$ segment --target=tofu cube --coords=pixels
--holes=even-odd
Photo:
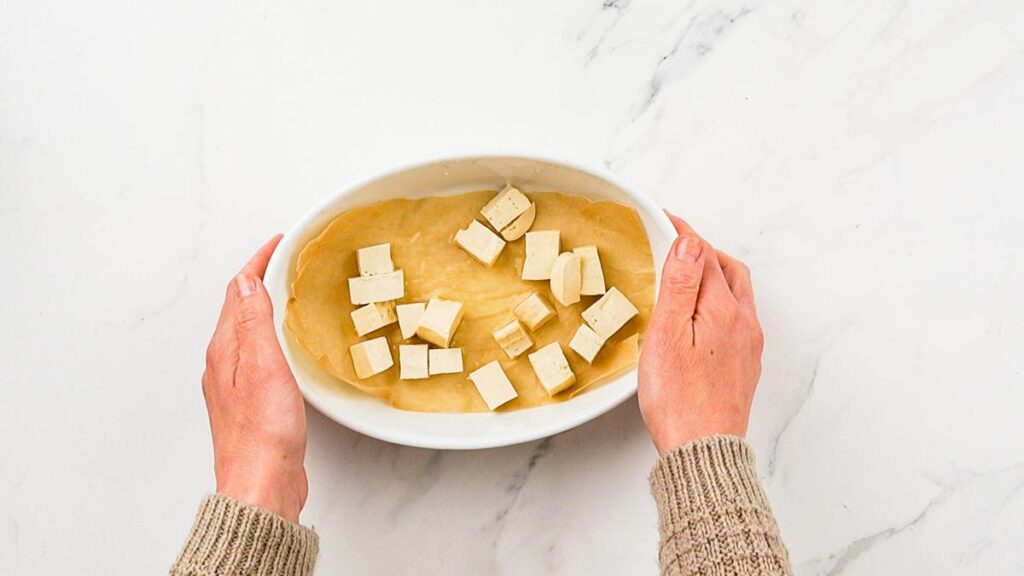
[[[425,341],[439,347],[447,348],[464,314],[464,308],[461,303],[432,297],[427,304],[416,330],[416,335]]]
[[[481,213],[496,231],[502,230],[527,211],[532,204],[527,196],[511,185],[507,185],[481,209]]]
[[[554,231],[526,232],[525,249],[525,259],[521,276],[523,280],[549,280],[551,276],[551,269],[559,254],[559,231]]]
[[[365,379],[389,369],[394,365],[389,344],[386,337],[382,336],[374,339],[358,343],[349,348],[356,374],[361,379]]]
[[[399,345],[400,374],[400,378],[404,380],[419,379],[423,379],[429,377],[428,368],[428,347],[425,343],[421,345]]]
[[[606,294],[581,313],[587,323],[598,335],[607,340],[631,319],[638,314],[638,309],[619,291],[613,287],[608,290]]]
[[[566,252],[559,255],[552,266],[550,284],[553,298],[565,307],[580,302],[581,274],[581,257],[571,252]]]
[[[469,378],[474,384],[490,410],[494,410],[504,404],[513,399],[518,395],[498,361],[492,361],[469,374]]]
[[[600,336],[585,324],[581,324],[571,340],[568,346],[591,365],[594,359],[605,343],[605,339]]]
[[[554,309],[543,296],[535,292],[518,304],[513,309],[513,313],[530,331],[535,331],[557,314]]]
[[[535,220],[536,214],[536,205],[532,203],[527,210],[510,224],[504,228],[502,228],[500,232],[502,236],[506,241],[511,242],[519,239],[531,228]]]
[[[390,243],[386,243],[359,249],[357,251],[357,259],[360,276],[369,276],[390,273],[395,270],[391,256]]]
[[[369,304],[356,309],[350,314],[358,336],[363,336],[369,333],[394,323],[397,321],[396,311],[394,303],[389,301]]]
[[[500,255],[506,244],[501,238],[478,221],[474,219],[466,229],[457,231],[454,237],[454,242],[474,258],[487,266],[492,266]]]
[[[518,320],[514,320],[500,327],[493,332],[493,336],[511,360],[514,359],[526,351],[534,345],[532,340]]]
[[[403,339],[408,339],[414,336],[418,325],[426,306],[426,303],[412,303],[408,304],[401,304],[396,307],[397,319]]]
[[[553,342],[528,355],[528,357],[535,373],[548,394],[552,396],[566,389],[575,382],[575,377],[558,342]]]
[[[450,348],[446,349],[429,349],[429,375],[462,373],[464,369],[463,362],[462,348]]]
[[[349,278],[349,287],[351,303],[357,305],[361,305],[400,299],[404,296],[404,276],[402,270],[371,276]]]
[[[581,257],[581,295],[603,295],[606,291],[605,281],[602,267],[597,247],[593,245],[574,248],[573,252]]]

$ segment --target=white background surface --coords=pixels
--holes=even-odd
[[[60,2],[17,0],[0,4],[0,244],[4,258],[0,304],[0,553],[6,574],[161,573],[174,559],[202,493],[212,487],[211,452],[199,383],[204,351],[228,278],[263,240],[293,223],[313,202],[355,178],[400,163],[454,151],[507,148],[604,165],[682,215],[716,244],[751,263],[768,343],[749,436],[795,565],[801,574],[1016,574],[1024,571],[1024,484],[1022,244],[1024,240],[1024,4],[1014,1],[714,1],[328,2]],[[588,425],[546,441],[484,452],[446,453],[396,447],[362,437],[310,413],[310,495],[303,520],[321,533],[321,574],[561,573],[655,573],[656,520],[645,477],[655,458],[633,401]]]

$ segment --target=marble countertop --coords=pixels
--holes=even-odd
[[[1019,574],[1024,572],[1024,299],[1024,4],[1008,0],[850,2],[835,0],[415,2],[14,1],[0,5],[0,242],[4,253],[0,346],[0,553],[6,574],[163,573],[178,550],[202,493],[212,488],[211,450],[199,379],[226,280],[264,239],[289,227],[315,201],[353,179],[424,157],[485,150],[520,151],[606,166],[751,265],[768,345],[748,438],[799,574]],[[590,424],[546,440],[492,451],[440,452],[393,446],[355,434],[310,410],[310,498],[302,519],[321,533],[321,574],[655,574],[656,519],[645,478],[655,458],[633,400]]]

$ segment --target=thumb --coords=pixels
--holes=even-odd
[[[251,355],[262,358],[265,353],[273,353],[279,346],[273,324],[273,308],[268,294],[259,277],[242,272],[236,277],[235,286],[236,291],[235,322],[241,356]]]
[[[698,236],[680,236],[676,240],[663,267],[661,285],[656,311],[658,317],[679,320],[690,320],[694,315],[704,267],[704,243]]]

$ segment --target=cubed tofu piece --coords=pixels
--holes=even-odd
[[[393,366],[393,360],[387,337],[382,336],[370,340],[358,343],[350,347],[350,351],[357,377],[361,379],[365,379],[385,371]]]
[[[446,349],[429,349],[429,375],[462,373],[464,369],[463,362],[462,348],[450,348]]]
[[[513,399],[518,395],[498,361],[492,361],[469,374],[469,378],[474,384],[490,410],[494,410],[504,404]]]
[[[514,320],[496,329],[493,333],[493,336],[511,360],[514,359],[526,351],[533,346],[533,341],[522,325],[518,320]]]
[[[467,228],[456,232],[454,242],[474,258],[487,266],[492,266],[500,255],[506,244],[501,238],[478,221],[474,219]]]
[[[510,242],[520,239],[532,226],[536,217],[536,205],[532,203],[527,210],[510,224],[500,231],[501,235],[506,241]]]
[[[380,302],[365,305],[354,310],[350,314],[358,336],[363,336],[369,333],[394,323],[397,321],[397,317],[394,303],[390,301],[388,302]]]
[[[535,292],[518,304],[513,309],[513,313],[530,331],[535,331],[552,318],[556,316],[555,308],[540,294]]]
[[[390,243],[386,243],[359,249],[357,251],[357,259],[360,276],[370,276],[390,273],[395,270],[393,262],[391,258],[391,250]]]
[[[371,276],[349,278],[350,299],[352,304],[359,305],[401,299],[404,295],[404,276],[402,270]]]
[[[548,394],[552,396],[566,389],[575,382],[575,377],[558,342],[553,342],[528,355],[529,360],[535,373]]]
[[[447,348],[464,314],[464,307],[459,302],[435,298],[431,298],[427,304],[416,330],[416,335],[425,341],[443,348]]]
[[[411,303],[407,304],[401,304],[396,307],[397,318],[403,339],[408,339],[414,336],[418,325],[426,306],[426,303]]]
[[[538,231],[526,233],[525,248],[525,259],[521,276],[523,280],[550,280],[552,267],[559,254],[559,231]]]
[[[605,343],[605,339],[600,336],[585,324],[581,324],[571,340],[568,346],[591,365],[594,359]]]
[[[598,335],[607,340],[631,319],[638,314],[638,309],[617,289],[613,287],[608,290],[606,294],[581,313],[587,323]]]
[[[527,211],[532,204],[524,194],[516,188],[507,184],[504,188],[481,209],[481,213],[496,231],[502,230]]]
[[[552,266],[550,284],[553,298],[565,307],[580,302],[581,276],[581,256],[571,252],[566,252],[559,255]]]
[[[573,249],[574,253],[580,256],[581,260],[581,288],[580,293],[585,296],[596,295],[603,295],[606,291],[605,281],[602,267],[597,247],[593,245],[578,247]]]
[[[404,380],[419,379],[423,379],[428,378],[429,374],[428,369],[428,345],[424,344],[418,345],[400,345],[399,350],[400,378]]]

